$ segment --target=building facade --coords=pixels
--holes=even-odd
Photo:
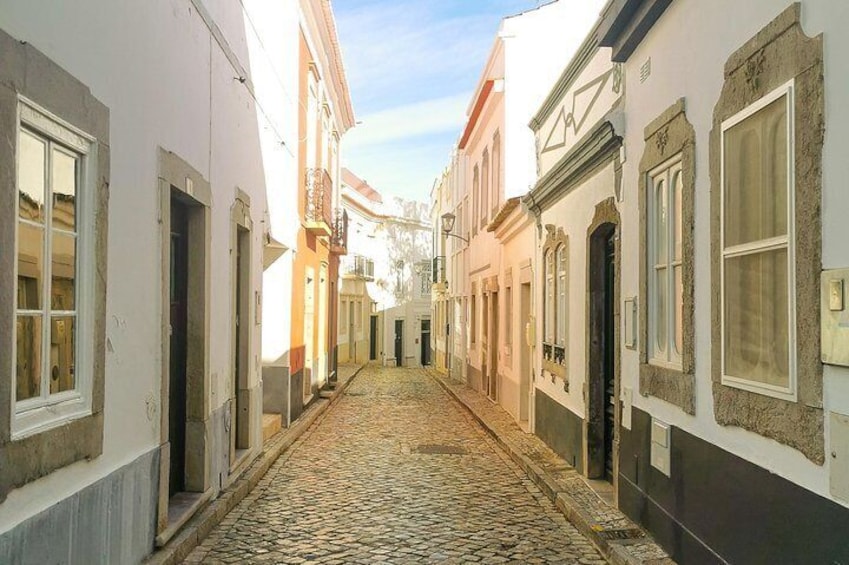
[[[848,94],[843,72],[849,14],[843,2],[813,0],[796,3],[768,0],[739,3],[678,0],[671,2],[611,2],[604,15],[599,38],[624,68],[624,126],[621,130],[627,159],[622,163],[620,293],[622,419],[619,434],[618,498],[620,507],[654,534],[678,562],[842,562],[849,559],[849,546],[839,533],[849,525],[849,455],[847,449],[849,402],[842,284],[848,260],[842,214],[849,204],[841,182],[847,136],[842,101]],[[719,525],[749,524],[744,537]]]
[[[431,228],[427,216],[428,204],[393,197],[386,201],[373,187],[350,171],[343,169],[342,206],[348,218],[348,255],[342,263],[340,279],[338,337],[340,362],[363,362],[372,360],[388,366],[422,366],[432,364],[431,337],[431,259],[432,253]]]
[[[227,2],[194,0],[138,5],[88,0],[45,10],[28,2],[5,2],[0,10],[0,109],[7,141],[0,152],[4,180],[0,189],[0,263],[0,358],[9,361],[9,378],[0,379],[0,562],[134,563],[169,541],[203,504],[234,483],[262,449],[263,365],[285,357],[290,345],[293,254],[307,244],[297,237],[303,216],[293,205],[309,162],[299,145],[307,126],[298,124],[304,43],[330,82],[344,76],[331,39],[332,19],[328,2]],[[336,124],[340,136],[352,121],[346,106]],[[336,334],[327,331],[323,351],[331,352]],[[328,258],[327,281],[334,277],[334,261]],[[344,93],[344,81],[327,90]]]
[[[279,416],[284,427],[295,420],[336,373],[336,336],[339,257],[346,254],[347,222],[340,201],[341,165],[340,139],[354,124],[354,116],[330,4],[319,0],[302,0],[299,5],[297,60],[297,124],[298,132],[297,155],[297,205],[298,221],[294,224],[292,264],[291,295],[280,297],[280,305],[288,309],[290,304],[304,305],[291,310],[291,322],[288,331],[290,343],[278,357],[268,356],[264,372],[264,409],[266,413]],[[278,337],[285,337],[286,331],[275,328]]]

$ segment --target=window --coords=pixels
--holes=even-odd
[[[544,315],[544,342],[547,344],[554,344],[555,326],[555,288],[554,265],[554,253],[551,249],[545,252],[544,261],[544,286],[545,292],[543,317]]]
[[[512,347],[513,339],[513,307],[512,286],[507,286],[505,294],[505,344]],[[508,354],[510,353],[508,349]]]
[[[470,314],[469,319],[470,341],[473,346],[477,342],[477,322],[476,299],[476,290],[473,286],[472,291],[470,299]]]
[[[87,361],[92,356],[90,335],[91,277],[89,273],[92,217],[90,212],[92,192],[89,188],[91,139],[26,103],[20,105],[17,181],[18,185],[16,321],[14,331],[15,384],[13,393],[14,415],[12,429],[13,437],[20,437],[60,422],[86,415],[91,411],[91,377]]]
[[[481,190],[481,201],[480,212],[481,230],[485,227],[487,221],[489,193],[490,189],[489,178],[489,154],[488,149],[484,149],[481,168],[482,172]]]
[[[473,171],[473,202],[472,229],[473,235],[477,233],[477,217],[478,211],[482,206],[480,203],[480,195],[479,168],[476,164]]]
[[[491,165],[492,169],[492,214],[493,218],[497,214],[501,196],[501,157],[500,132],[495,132],[492,143],[492,161]]]
[[[793,85],[791,81],[722,123],[721,264],[722,318],[722,379],[725,384],[781,396],[795,396],[795,357],[791,344],[795,343],[794,295],[793,196],[792,177],[793,131],[792,107]]]
[[[560,244],[557,248],[555,257],[557,269],[556,290],[556,312],[555,316],[556,332],[554,344],[560,348],[565,349],[566,341],[567,313],[567,253],[565,244]]]
[[[650,173],[648,196],[648,261],[649,355],[651,363],[670,366],[680,369],[682,364],[683,340],[682,215],[683,178],[680,154]]]

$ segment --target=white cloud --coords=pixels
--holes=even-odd
[[[464,125],[464,115],[470,94],[464,93],[400,106],[362,116],[362,123],[346,135],[344,144],[348,147],[358,147],[410,139],[430,134],[457,131]]]

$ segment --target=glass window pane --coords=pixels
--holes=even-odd
[[[668,301],[667,292],[667,269],[663,268],[655,271],[656,282],[655,286],[656,290],[655,315],[654,319],[655,323],[655,344],[656,350],[655,357],[665,358],[666,346],[668,341],[667,332],[667,305]]]
[[[26,130],[21,130],[19,138],[19,148],[17,178],[19,194],[19,216],[23,219],[44,223],[45,185],[45,161],[46,143]]]
[[[41,299],[43,284],[44,254],[44,230],[40,227],[18,221],[18,255],[17,268],[18,288],[17,292],[18,304],[18,309],[25,310],[39,310],[43,307]]]
[[[667,240],[668,228],[666,183],[662,180],[656,183],[655,196],[655,264],[659,265],[667,263]]]
[[[787,205],[788,187],[787,170],[788,144],[786,128],[786,95],[778,99],[736,125],[724,132],[725,149],[724,154],[725,179],[724,188],[725,246],[744,244],[787,234]]]
[[[54,231],[52,241],[52,262],[51,309],[55,311],[70,311],[75,310],[75,294],[76,286],[75,282],[76,264],[76,237]]]
[[[53,394],[73,390],[75,386],[75,317],[54,317],[51,321],[50,366],[50,393]]]
[[[725,259],[725,300],[724,323],[725,349],[725,375],[782,387],[789,387],[788,298],[787,249],[778,249],[744,256]]]
[[[52,179],[53,199],[52,222],[53,227],[69,231],[75,231],[76,225],[76,202],[78,171],[79,160],[74,156],[54,148],[52,154]]]
[[[18,316],[16,326],[16,399],[20,401],[40,396],[41,387],[42,327],[42,316]]]
[[[679,357],[683,351],[683,291],[682,268],[680,265],[674,268],[673,273],[675,297],[675,313],[675,322],[673,330],[675,332],[674,339],[675,351]]]
[[[673,225],[673,255],[672,259],[675,261],[680,261],[682,256],[682,184],[681,171],[679,170],[674,172],[672,177],[671,194],[671,210]]]

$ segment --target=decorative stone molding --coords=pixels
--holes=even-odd
[[[645,146],[639,166],[640,269],[639,332],[639,349],[640,361],[639,392],[644,396],[654,396],[677,406],[690,415],[695,414],[695,379],[694,268],[695,131],[687,119],[685,111],[685,100],[681,98],[648,125],[644,130]],[[682,370],[677,370],[650,364],[648,348],[649,341],[648,330],[648,208],[649,172],[679,154],[681,155],[682,203],[682,243],[683,333]]]
[[[716,421],[721,425],[738,426],[796,449],[818,465],[824,464],[823,378],[820,358],[819,281],[821,269],[821,210],[822,154],[825,124],[824,120],[823,39],[821,35],[811,38],[804,33],[800,22],[801,4],[794,3],[730,56],[725,65],[725,81],[720,97],[715,106],[710,141],[711,214],[711,251],[712,281],[719,285],[721,258],[720,224],[721,206],[721,123],[791,79],[795,79],[794,115],[795,247],[795,280],[796,342],[797,384],[797,401],[789,401],[722,385],[721,297],[718,291],[712,293],[712,386]]]

